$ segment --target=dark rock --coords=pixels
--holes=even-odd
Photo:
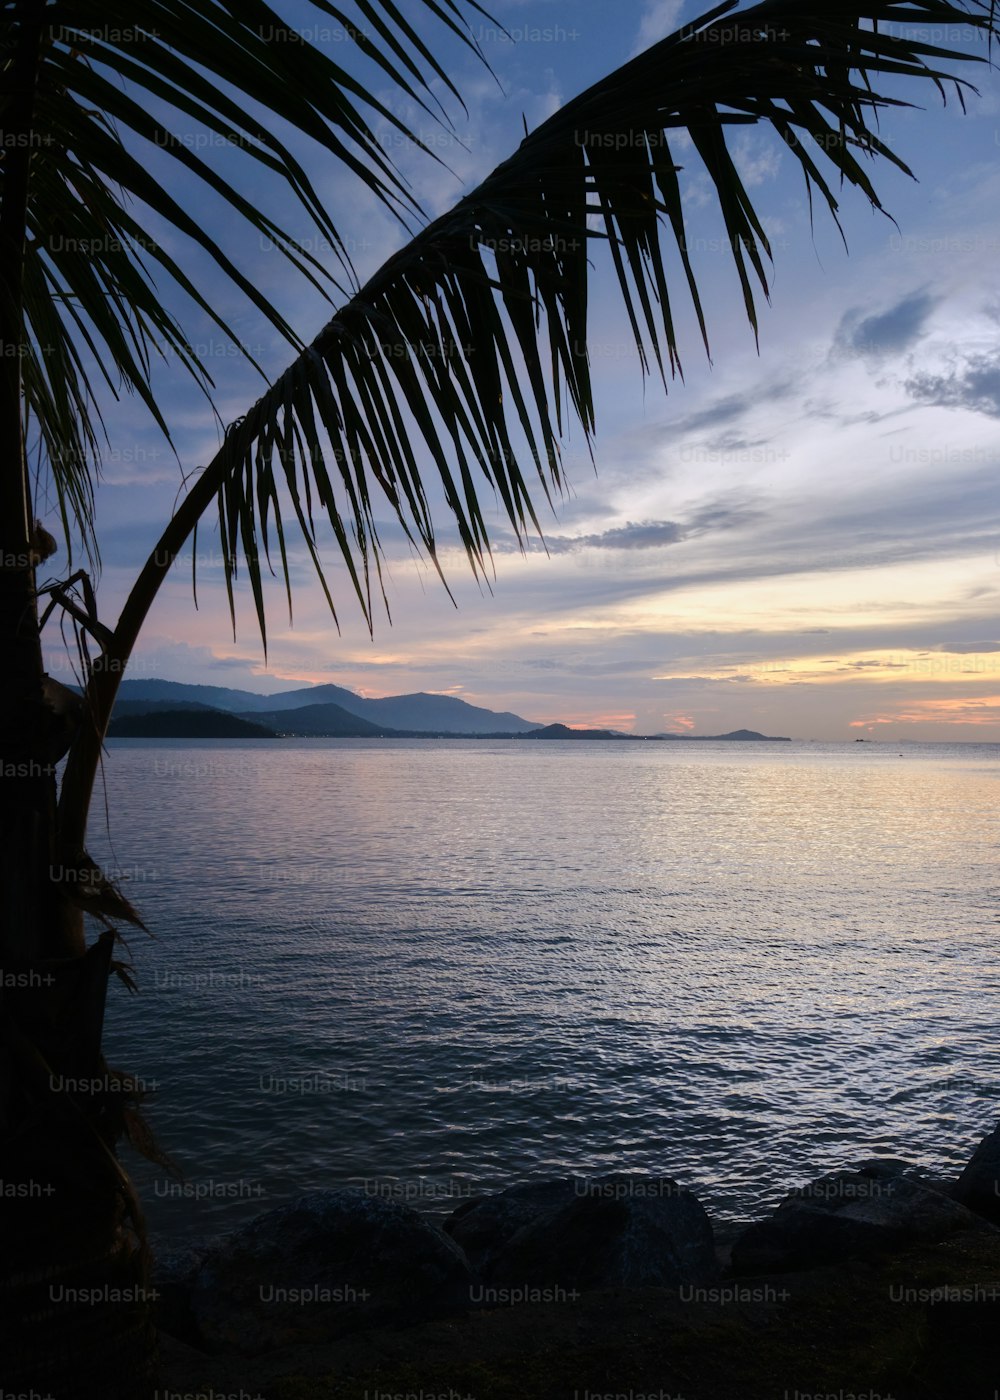
[[[869,1162],[858,1169],[831,1173],[789,1194],[767,1220],[752,1224],[734,1244],[731,1261],[733,1273],[745,1275],[785,1272],[856,1258],[869,1258],[915,1244],[939,1240],[964,1231],[990,1229],[972,1212],[910,1173],[912,1169],[891,1159]]]
[[[463,1250],[473,1268],[486,1278],[496,1255],[521,1228],[573,1200],[586,1185],[580,1177],[564,1177],[545,1181],[520,1184],[494,1194],[479,1196],[464,1202],[443,1222],[443,1228]]]
[[[901,1176],[921,1177],[925,1174],[922,1169],[904,1159],[884,1157],[873,1157],[854,1164],[849,1170],[878,1177]]]
[[[159,1329],[191,1345],[199,1345],[201,1337],[191,1304],[191,1297],[195,1279],[205,1257],[206,1249],[186,1247],[154,1252],[151,1274],[151,1289],[155,1293],[154,1314],[156,1324]]]
[[[902,1159],[883,1157],[874,1157],[854,1164],[848,1170],[876,1175],[899,1175],[911,1178],[929,1189],[949,1197],[952,1196],[951,1182],[947,1179],[939,1176],[929,1169]]]
[[[323,1342],[362,1328],[387,1324],[407,1325],[437,1315],[464,1310],[470,1303],[471,1272],[459,1246],[406,1205],[352,1190],[318,1191],[260,1216],[212,1246],[195,1280],[191,1304],[206,1347],[212,1351],[231,1350],[251,1354],[295,1343]]]
[[[1000,1226],[1000,1124],[993,1131],[983,1138],[952,1190],[955,1199],[977,1214]]]
[[[488,1279],[504,1300],[522,1290],[552,1289],[581,1290],[615,1287],[673,1287],[710,1282],[719,1276],[711,1223],[699,1201],[669,1178],[617,1174],[580,1182],[572,1198],[522,1226],[496,1254]],[[489,1303],[493,1294],[480,1292],[481,1301]]]

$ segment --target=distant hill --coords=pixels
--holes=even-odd
[[[658,739],[676,741],[741,741],[792,742],[789,738],[782,736],[766,736],[754,731],[742,729],[720,735],[700,735],[665,733],[652,736]]]
[[[327,703],[305,706],[299,708],[260,712],[252,712],[253,720],[266,725],[283,735],[327,737],[407,737],[394,730],[373,723],[349,712],[339,705]],[[250,715],[243,715],[242,719],[249,719]]]
[[[575,729],[561,723],[555,723],[536,730],[523,736],[530,739],[545,740],[625,740],[638,737],[616,733],[610,730],[594,729]]]
[[[257,695],[252,692],[211,685],[199,685],[155,679],[145,680],[124,679],[119,688],[116,710],[123,704],[135,702],[171,702],[175,710],[188,708],[189,704],[199,704],[215,709],[234,713],[261,708],[259,702],[268,707],[271,697]]]
[[[303,687],[271,694],[252,696],[255,704],[246,706],[247,710],[257,710],[271,712],[290,710],[323,704],[336,704],[353,713],[353,705],[365,706],[368,702],[349,689],[332,683],[326,683],[314,686]]]
[[[379,724],[417,731],[466,735],[501,731],[515,733],[526,733],[536,729],[538,725],[509,712],[496,712],[470,704],[456,697],[423,693],[361,701],[353,696],[354,703],[339,702],[352,712]]]
[[[196,708],[174,709],[159,709],[150,712],[129,714],[112,717],[108,731],[109,737],[165,738],[248,738],[266,739],[278,737],[274,730],[258,723],[249,722],[234,715],[202,706]]]
[[[341,686],[328,684],[263,695],[246,691],[157,680],[124,680],[120,688],[118,705],[145,702],[173,702],[173,709],[185,708],[188,703],[197,703],[238,714],[262,713],[273,717],[276,713],[331,704],[369,722],[382,734],[387,728],[424,733],[464,735],[501,732],[525,733],[540,727],[510,712],[496,712],[470,704],[456,697],[421,693],[368,700]]]
[[[162,712],[198,712],[221,713],[220,707],[212,706],[196,701],[174,700],[118,700],[113,711],[116,718],[137,715],[144,715]]]
[[[561,723],[555,723],[517,737],[544,740],[575,740],[632,741],[738,741],[791,742],[787,739],[773,739],[753,731],[743,729],[722,735],[682,735],[665,733],[651,736],[644,736],[603,729],[575,729]]]

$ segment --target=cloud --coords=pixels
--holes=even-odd
[[[664,722],[666,726],[665,732],[690,732],[697,726],[694,718],[687,714],[664,715]]]
[[[765,512],[745,504],[729,504],[712,502],[703,506],[692,515],[685,533],[685,538],[698,536],[708,532],[730,529],[756,522],[765,518]]]
[[[628,522],[624,526],[616,527],[600,533],[576,537],[560,536],[547,537],[547,542],[550,553],[565,553],[582,548],[632,550],[642,550],[656,548],[677,543],[685,538],[685,530],[675,521],[646,521],[637,523]]]
[[[865,659],[851,662],[837,667],[840,672],[861,671],[871,668],[878,671],[893,670],[907,670],[911,669],[907,663],[887,661],[878,659]],[[822,664],[829,664],[827,661]]]
[[[966,408],[995,417],[1000,417],[1000,353],[992,355],[982,354],[969,357],[961,368],[944,375],[925,373],[915,375],[905,381],[904,387],[913,397],[926,404],[952,408]]]
[[[682,676],[660,675],[655,675],[650,678],[657,683],[675,685],[722,685],[736,683],[753,683],[753,677],[744,674],[733,676],[687,675]]]
[[[678,27],[678,21],[684,5],[684,0],[646,0],[637,35],[632,52],[634,56],[675,31]]]
[[[859,319],[860,313],[857,308],[848,311],[842,319],[835,336],[835,351],[879,358],[906,350],[919,339],[927,320],[938,301],[927,292],[917,292],[906,296],[885,312]]]
[[[196,684],[215,684],[262,693],[284,690],[297,683],[295,669],[277,666],[265,671],[261,657],[237,653],[227,654],[216,647],[192,644],[170,637],[152,636],[143,639],[129,663],[126,675],[129,679],[160,678]]]
[[[951,643],[943,643],[936,647],[936,651],[959,655],[993,653],[1000,652],[1000,641],[982,641],[963,643],[959,642]]]
[[[781,397],[790,392],[790,385],[784,383],[770,386],[752,386],[744,392],[732,394],[717,400],[708,408],[688,415],[670,424],[669,429],[671,437],[695,433],[705,429],[714,429],[725,423],[742,417],[759,405],[762,400]]]
[[[760,138],[744,134],[734,142],[733,159],[745,186],[751,188],[773,179],[777,176],[780,166],[780,153],[778,147],[771,142],[766,142]],[[774,232],[782,232],[779,228]]]
[[[685,523],[663,520],[648,520],[612,527],[604,531],[576,536],[561,535],[545,536],[545,542],[551,555],[566,554],[583,549],[645,551],[672,545],[707,534],[738,527],[758,520],[764,513],[743,503],[722,501],[709,501],[694,511]],[[494,552],[520,552],[512,533],[508,532],[505,538],[494,541]],[[541,552],[542,545],[529,542],[530,552]]]
[[[1000,722],[1000,696],[992,695],[981,697],[951,697],[923,700],[850,721],[850,727],[855,728],[886,724],[903,725],[925,724],[929,722],[953,726],[997,726]]]
[[[705,447],[707,452],[720,456],[732,456],[736,454],[743,454],[766,445],[768,439],[760,438],[747,438],[731,432],[724,432],[714,438],[706,440]]]

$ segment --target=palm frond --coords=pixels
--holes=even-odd
[[[238,347],[239,339],[216,310],[217,296],[204,294],[151,231],[154,220],[206,255],[297,350],[303,343],[278,310],[148,167],[151,146],[221,199],[246,230],[266,239],[328,299],[358,287],[342,236],[304,169],[275,131],[283,124],[312,139],[403,220],[420,212],[371,126],[378,119],[420,146],[405,124],[327,53],[294,30],[262,0],[152,0],[140,9],[122,0],[60,0],[41,7],[6,1],[0,21],[0,111],[6,160],[0,163],[0,201],[4,201],[14,172],[31,171],[23,229],[9,229],[11,244],[24,247],[22,284],[0,297],[4,339],[20,347],[24,402],[63,511],[64,528],[76,524],[93,547],[92,489],[104,434],[97,399],[98,383],[140,395],[169,439],[149,381],[155,357],[176,357],[207,393],[212,382],[165,302],[155,275],[166,274]],[[312,0],[312,14],[338,25],[381,75],[438,119],[447,120],[430,86],[440,83],[457,98],[455,86],[414,28],[392,3],[381,5],[369,36],[328,0]],[[241,195],[228,172],[243,161],[278,177],[340,263],[339,277],[255,203]],[[479,51],[462,15],[483,10],[472,0],[421,0],[431,20]],[[33,112],[24,130],[16,129],[15,72],[18,85],[31,84]],[[29,73],[24,73],[25,32],[40,22],[43,33]],[[227,175],[198,153],[207,145],[225,149]]]
[[[325,513],[369,627],[380,554],[375,511],[387,501],[409,538],[437,565],[435,533],[421,463],[431,462],[473,570],[484,577],[491,545],[480,497],[493,492],[519,540],[539,525],[532,498],[561,490],[561,405],[565,394],[590,444],[595,422],[588,342],[589,243],[597,237],[609,248],[642,368],[656,365],[663,379],[680,371],[681,358],[668,284],[668,257],[675,250],[707,350],[705,316],[686,236],[681,184],[670,141],[686,131],[714,187],[750,324],[756,332],[758,299],[768,295],[769,241],[729,149],[730,128],[768,127],[798,161],[808,190],[838,219],[837,183],[852,186],[881,208],[868,168],[876,158],[912,172],[877,134],[879,112],[908,102],[875,89],[885,77],[909,77],[962,96],[964,84],[936,65],[971,56],[922,39],[921,28],[963,24],[993,36],[992,7],[904,0],[767,1],[743,12],[730,0],[620,68],[554,114],[475,190],[398,252],[334,317],[228,435],[180,514],[188,529],[216,495],[231,609],[237,562],[245,563],[266,647],[261,560],[269,561],[273,521],[286,588],[291,589],[279,502],[287,493],[328,594],[318,556],[317,516]]]

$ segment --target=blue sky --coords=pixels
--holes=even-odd
[[[430,689],[543,721],[610,724],[639,732],[718,733],[741,725],[793,737],[1000,740],[1000,79],[966,65],[981,94],[943,107],[932,87],[914,94],[926,109],[888,113],[881,134],[918,175],[915,183],[882,163],[872,175],[895,224],[846,190],[841,213],[850,253],[822,208],[812,229],[801,177],[774,137],[748,130],[733,139],[738,162],[774,245],[773,301],[761,306],[758,354],[708,185],[690,151],[681,175],[694,259],[707,309],[713,362],[708,363],[690,309],[681,314],[684,380],[643,382],[612,277],[597,275],[593,291],[591,350],[597,397],[596,475],[577,429],[565,443],[571,493],[543,523],[548,547],[521,555],[497,520],[493,592],[478,588],[440,514],[444,564],[458,607],[393,531],[386,531],[392,625],[377,615],[373,640],[345,593],[339,635],[300,556],[293,628],[275,589],[267,670],[247,604],[234,643],[211,523],[199,536],[199,610],[191,605],[190,554],[179,564],[152,613],[131,674],[274,690],[332,680],[370,696]],[[515,39],[472,22],[501,85],[457,47],[444,48],[469,116],[452,104],[454,135],[382,90],[443,162],[436,165],[383,129],[382,138],[430,216],[443,211],[514,149],[523,131],[632,54],[699,12],[676,0],[609,6],[596,0],[495,0],[493,10]],[[137,404],[111,408],[112,445],[99,494],[102,615],[114,618],[179,489],[181,468]],[[364,277],[405,241],[406,232],[341,172],[312,160],[309,167]],[[268,247],[234,234],[230,247],[305,336],[316,332],[332,312]],[[216,404],[225,422],[246,410],[260,386],[216,329],[178,308],[217,385]],[[206,402],[167,367],[160,387],[186,472],[209,460],[219,429]],[[220,293],[237,332],[275,373],[291,356],[254,312],[224,287]],[[205,220],[221,230],[225,216],[200,194]],[[55,634],[46,652],[53,672],[61,667]],[[967,33],[933,36],[966,48]],[[339,42],[321,25],[316,42]]]

